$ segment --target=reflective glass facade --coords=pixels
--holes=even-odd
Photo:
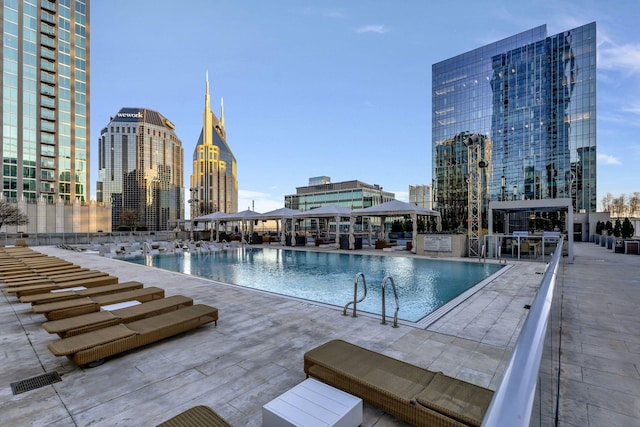
[[[183,160],[184,156],[182,144],[174,132],[174,125],[166,118],[156,111],[142,108],[122,108],[102,131],[99,139],[97,197],[98,202],[112,202],[112,229],[117,230],[122,225],[140,227],[145,227],[150,231],[168,231],[169,223],[184,218],[184,209]]]
[[[432,131],[434,208],[441,211],[447,228],[466,227],[468,199],[467,183],[467,148],[461,143],[467,135],[476,134],[481,135],[483,159],[488,160],[488,167],[482,171],[482,198],[485,210],[489,200],[571,198],[575,211],[596,212],[596,26],[595,22],[550,37],[546,36],[546,26],[541,26],[433,65],[432,70]]]
[[[0,152],[2,156],[2,193],[6,198],[34,200],[41,197],[48,202],[55,202],[61,199],[69,201],[88,201],[89,189],[89,46],[89,0],[4,0],[2,4],[1,26],[3,38],[1,97],[3,101],[0,134]]]

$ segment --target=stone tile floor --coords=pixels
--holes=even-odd
[[[138,280],[149,286],[163,287],[168,295],[183,294],[220,309],[218,326],[211,325],[113,358],[97,368],[83,369],[62,358],[55,358],[45,346],[56,339],[41,327],[44,318],[5,292],[0,298],[0,385],[0,410],[3,425],[106,426],[154,425],[192,406],[206,404],[237,426],[261,426],[261,406],[303,380],[302,360],[304,352],[331,339],[339,338],[430,369],[493,389],[497,388],[526,313],[523,305],[531,303],[542,276],[543,264],[521,261],[426,329],[403,324],[398,328],[380,324],[380,318],[361,315],[356,318],[342,316],[341,310],[84,253],[73,252],[53,247],[35,247],[38,251],[119,276],[121,281]],[[562,265],[564,333],[560,425],[592,425],[601,420],[616,420],[612,425],[627,425],[640,416],[638,362],[640,345],[634,308],[638,306],[639,257],[626,256],[624,266],[608,267],[622,256],[590,243],[576,244],[576,263]],[[13,396],[9,383],[52,371],[62,373],[62,382]],[[401,426],[405,424],[366,404],[363,426]]]

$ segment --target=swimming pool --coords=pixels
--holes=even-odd
[[[367,298],[358,305],[358,310],[381,315],[381,283],[385,276],[392,276],[395,283],[400,303],[398,318],[410,322],[416,322],[500,270],[504,265],[455,261],[443,261],[410,257],[368,255],[251,247],[200,254],[189,253],[126,258],[126,261],[206,278],[218,281],[341,307],[353,300],[354,280],[357,273],[364,272],[368,290]],[[387,315],[393,315],[395,307],[391,285],[388,281],[386,285]]]

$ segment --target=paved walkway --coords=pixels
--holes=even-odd
[[[619,254],[592,243],[576,243],[574,247],[576,256],[575,263],[562,265],[559,276],[562,289],[562,325],[559,426],[640,426],[640,256]]]
[[[58,338],[47,334],[41,326],[44,318],[31,312],[30,307],[3,293],[0,299],[0,403],[1,425],[106,426],[154,425],[196,404],[209,405],[236,426],[260,426],[262,405],[303,380],[302,359],[304,352],[333,338],[344,339],[406,361],[493,389],[498,385],[521,326],[540,281],[543,264],[520,262],[425,330],[404,324],[397,329],[381,324],[378,317],[345,317],[336,309],[92,255],[67,251],[52,247],[36,247],[41,252],[65,258],[83,266],[115,274],[122,280],[139,280],[147,286],[162,286],[168,295],[182,294],[193,297],[195,301],[220,308],[218,327],[212,325],[115,357],[97,368],[81,369],[63,358],[55,358],[45,346]],[[575,263],[561,267],[564,309],[563,324],[560,425],[629,425],[640,416],[639,384],[640,348],[635,311],[639,304],[640,257],[621,255],[592,244],[577,243]],[[8,384],[54,370],[62,374],[62,382],[13,396]],[[363,426],[404,426],[401,422],[366,404]]]

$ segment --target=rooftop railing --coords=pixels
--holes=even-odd
[[[490,427],[544,425],[551,425],[556,417],[557,407],[557,379],[558,371],[556,362],[559,349],[556,320],[552,310],[553,299],[558,269],[562,255],[563,240],[559,239],[555,252],[545,270],[540,287],[532,303],[512,353],[502,380],[496,391],[481,425]],[[541,371],[541,363],[544,354],[546,362]]]

